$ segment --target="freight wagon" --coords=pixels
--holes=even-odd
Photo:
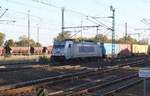
[[[149,50],[148,46],[149,47],[148,45],[144,45],[132,44],[131,51],[132,49],[132,54],[135,55],[148,55],[149,51],[148,48]]]
[[[11,47],[12,51],[11,54],[14,55],[28,55],[28,47]],[[44,47],[34,47],[35,51],[34,49],[34,55],[43,54],[42,52],[43,48]],[[3,56],[4,55],[4,51],[3,47],[0,47],[0,56]],[[52,49],[52,47],[50,46],[48,47],[47,48],[47,52],[46,53],[50,54]]]
[[[63,41],[54,41],[54,44],[52,50],[51,60],[57,60],[59,61],[61,59],[66,60],[84,58],[91,58],[100,57],[98,58],[111,57],[112,55],[112,44],[110,43],[105,43],[89,42],[85,41],[79,42],[78,43],[73,40],[65,40]],[[137,54],[135,55],[139,55],[143,54],[148,55],[148,45],[144,45],[130,44],[115,44],[115,56],[118,57],[127,57]]]
[[[121,57],[128,57],[132,55],[131,46],[131,44],[119,44],[119,51],[118,56]]]
[[[0,48],[0,57],[3,53],[3,48]]]
[[[131,44],[115,44],[115,56],[118,57],[127,57],[132,56],[145,55],[149,55],[149,46],[147,45]],[[111,57],[112,51],[112,44],[110,43],[104,43],[104,47],[106,51],[106,55],[107,57]]]
[[[129,44],[115,44],[115,56],[118,57],[124,57],[131,56],[131,52],[132,54],[131,49],[131,45]],[[106,57],[111,57],[112,55],[112,44],[110,43],[104,43],[104,47],[106,51],[106,55],[105,53]],[[103,53],[104,53],[104,52],[103,51]]]

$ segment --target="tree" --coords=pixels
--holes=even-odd
[[[98,42],[108,43],[112,43],[112,39],[109,39],[106,35],[100,34],[98,34],[94,37],[89,38],[81,37],[75,38],[75,41],[78,42],[83,41],[81,40],[86,40]],[[115,43],[127,43],[132,44],[130,43],[135,44],[148,44],[148,40],[144,39],[140,41],[138,41],[134,38],[133,38],[130,36],[125,37],[127,38],[123,37],[118,39],[118,41],[116,38]],[[69,39],[71,38],[71,35],[69,31],[64,32],[63,34],[61,33],[59,33],[57,37],[53,39],[55,40],[62,41],[60,40]]]
[[[16,42],[12,39],[9,39],[7,42],[7,44],[11,47],[12,47],[16,46]]]
[[[53,39],[59,41],[67,39],[70,39],[71,37],[70,31],[66,31],[63,33],[59,33],[57,37]]]
[[[100,34],[96,35],[93,39],[95,40],[93,41],[102,42],[108,42],[106,43],[110,42],[110,41],[107,36],[102,34]]]
[[[30,44],[31,46],[36,47],[40,47],[41,45],[41,44],[36,42],[32,39],[31,38],[28,42],[28,39],[26,35],[21,36],[19,37],[19,41],[16,42],[17,47],[18,46],[27,47],[30,46],[28,45],[30,41]]]
[[[41,47],[42,45],[40,43],[36,42],[35,45],[35,47]]]
[[[4,42],[5,36],[5,34],[0,32],[0,45],[1,47]]]
[[[82,37],[78,37],[74,39],[76,40],[75,41],[77,42],[86,41],[84,40],[89,41],[94,41],[93,38],[88,38]]]
[[[123,37],[124,38],[118,38],[120,39],[115,42],[119,43],[136,43],[134,44],[138,43],[138,41],[130,36],[125,37],[127,38]]]
[[[28,45],[28,39],[26,35],[21,36],[19,37],[19,41],[16,42],[17,46],[27,47]]]
[[[41,44],[37,42],[36,42],[32,39],[30,39],[30,45],[34,47],[41,47]]]
[[[75,39],[77,42],[84,40],[90,41],[101,42],[107,42],[107,43],[111,41],[112,40],[109,40],[107,36],[102,34],[99,34],[94,37],[88,38],[83,37],[79,37]]]

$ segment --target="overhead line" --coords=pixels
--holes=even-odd
[[[4,15],[8,10],[9,9],[5,9],[5,10],[0,16],[1,19]]]
[[[150,22],[146,21],[148,20],[144,18],[144,19],[141,20],[141,22],[148,26],[150,26]]]
[[[26,6],[24,3],[19,2],[10,0],[6,0],[6,1],[17,4],[17,5],[21,5],[19,4]],[[11,9],[14,13],[14,11],[17,13],[27,15],[29,14],[26,12],[15,11],[15,10],[9,8],[10,11]],[[41,17],[31,14],[31,15],[29,16],[34,17],[41,19]],[[31,7],[33,7],[32,5]],[[37,6],[36,8],[38,8]]]
[[[25,12],[16,11],[17,10],[11,9],[9,8],[9,10],[10,10],[16,13],[18,13],[18,14],[28,15],[28,13]],[[41,21],[47,21],[47,20],[42,19],[43,18],[32,14],[30,16],[33,17],[37,19],[40,20],[40,23]],[[20,20],[24,19],[24,18],[21,18],[19,17]],[[18,19],[18,16],[17,19]],[[48,20],[49,21],[49,20]],[[47,23],[48,23],[48,22]]]
[[[63,8],[58,6],[57,6],[53,4],[47,3],[42,1],[36,0],[31,0],[31,1],[43,4],[44,5],[50,6],[54,8],[61,9]],[[65,10],[78,14],[82,15],[83,16],[90,16],[86,14],[81,12],[77,11],[71,9],[65,8]],[[27,3],[26,5],[23,3],[15,1],[9,0],[4,0],[10,2],[11,3],[15,3],[15,4],[27,6]],[[33,7],[35,8],[40,8],[38,7]],[[30,6],[32,7],[34,6]],[[26,12],[25,14],[27,14]]]
[[[71,12],[76,13],[86,17],[89,17],[91,18],[94,19],[93,16],[90,16],[86,14],[77,11],[75,11],[71,9],[65,8],[65,12],[66,10]],[[55,7],[56,8],[62,9],[62,7],[58,7],[58,6],[48,3],[42,1],[39,1],[39,0],[31,0],[37,2],[38,3],[44,4],[48,6]],[[106,29],[109,29],[110,30],[111,28],[99,21],[95,22],[94,21],[87,19],[92,22],[99,25],[99,26],[103,26],[106,27]],[[98,23],[97,23],[98,22]],[[100,24],[99,24],[100,23]],[[102,24],[102,25],[101,25]]]
[[[17,27],[25,27],[26,29],[27,25],[17,24],[10,24],[0,23],[0,24],[11,25]],[[48,29],[46,30],[54,29],[54,28],[42,27],[39,28],[42,29]],[[31,28],[36,29],[37,28],[36,24],[35,26],[31,26]]]
[[[54,8],[61,9],[62,7],[57,6],[49,3],[46,3],[47,2],[39,1],[39,0],[31,0],[38,3],[44,4],[44,5],[51,6],[51,7],[54,7]],[[81,15],[87,17],[87,16],[89,17],[92,18],[93,16],[90,16],[86,14],[71,9],[65,8],[65,11],[70,11],[70,12],[76,13],[76,14],[79,14]],[[28,13],[25,13],[25,12],[18,12],[18,11],[16,11],[18,13],[27,15]],[[17,3],[17,4],[24,4],[19,2],[16,2],[16,1],[11,1],[11,2],[13,2],[13,3]],[[32,14],[29,16],[36,17],[36,18],[42,18],[37,16],[33,15]],[[105,27],[109,27],[104,24],[101,23],[102,25],[104,25]],[[10,1],[9,2],[10,2]],[[11,9],[12,10],[12,9]],[[100,23],[100,22],[99,22]]]
[[[95,18],[94,17],[90,17],[95,20],[99,23],[106,27],[106,28],[111,29],[110,27],[99,21]]]
[[[46,5],[60,9],[63,7],[59,7],[55,5],[41,1],[37,0],[32,0],[32,1]]]
[[[27,6],[31,7],[35,9],[41,9],[42,7],[31,6],[28,4],[27,4],[13,0],[4,0],[10,3],[12,3],[18,5],[25,6],[25,8],[29,8]],[[43,7],[43,9],[44,9],[44,8]],[[46,9],[46,8],[45,7],[45,9]],[[48,9],[47,8],[47,10],[48,10]]]
[[[60,9],[64,8],[62,7],[61,7],[48,3],[42,1],[36,0],[32,0],[32,1],[43,4],[49,6]],[[85,16],[90,16],[86,14],[81,12],[77,11],[71,9],[65,8],[65,12],[66,10],[80,15],[87,17]],[[92,17],[92,16],[91,15],[91,17]]]
[[[103,27],[103,26],[94,21],[90,20],[87,15],[87,20],[93,23],[97,24],[102,27]]]
[[[94,26],[96,25],[92,26],[81,26],[69,27],[65,27],[65,29],[70,28],[88,28],[99,27],[101,25]]]
[[[32,1],[43,4],[49,6],[56,8],[61,9],[62,7],[57,6],[53,4],[47,3],[42,1],[36,0],[32,0]],[[65,10],[75,13],[85,16],[93,17],[94,16],[90,16],[84,13],[77,11],[71,9],[65,8]],[[20,5],[24,5],[27,6],[25,4],[20,2],[7,0],[6,1],[19,4],[19,5],[22,4]],[[17,13],[26,14],[27,16],[27,13],[23,12],[19,12]],[[36,16],[31,14],[31,16],[39,18],[41,17]],[[32,5],[31,7],[33,7]]]

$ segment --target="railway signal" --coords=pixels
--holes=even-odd
[[[139,69],[139,77],[142,77],[144,81],[144,94],[143,92],[144,95],[142,96],[146,96],[146,79],[150,77],[150,69],[148,68],[141,68],[143,69]]]

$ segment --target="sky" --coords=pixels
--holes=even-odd
[[[141,21],[144,17],[146,20],[150,20],[150,11],[149,13],[150,5],[150,0],[0,0],[0,5],[1,7],[0,11],[0,15],[3,14],[6,9],[8,9],[5,14],[1,17],[0,18],[0,32],[4,32],[6,36],[5,40],[11,39],[18,40],[20,36],[26,35],[27,37],[28,33],[28,14],[30,14],[30,38],[35,39],[33,40],[37,41],[37,24],[39,27],[39,42],[44,46],[48,46],[53,44],[53,40],[61,31],[61,8],[63,7],[65,8],[64,17],[64,23],[65,27],[76,26],[95,26],[99,24],[101,25],[102,23],[108,26],[109,27],[111,27],[112,20],[109,18],[105,18],[112,15],[112,12],[110,10],[110,5],[112,5],[115,9],[115,28],[116,38],[118,38],[124,36],[125,32],[125,24],[127,21],[128,27],[128,34],[141,33],[140,38],[136,35],[131,35],[135,38],[140,39],[149,37],[149,30],[136,30],[134,29],[145,28],[149,28],[149,26],[141,22]],[[82,36],[85,37],[91,37],[96,35],[96,28],[82,28],[77,29],[66,29],[67,31],[71,31],[72,35],[78,32],[82,31]],[[106,35],[110,37],[111,37],[111,30],[107,30],[106,27],[102,26],[103,27],[99,27],[99,31],[98,32]],[[96,20],[90,17],[101,17],[97,19]],[[81,37],[81,33],[80,33],[76,35]],[[3,20],[7,20],[7,22],[5,21],[1,21]],[[12,22],[14,20],[17,22]]]

